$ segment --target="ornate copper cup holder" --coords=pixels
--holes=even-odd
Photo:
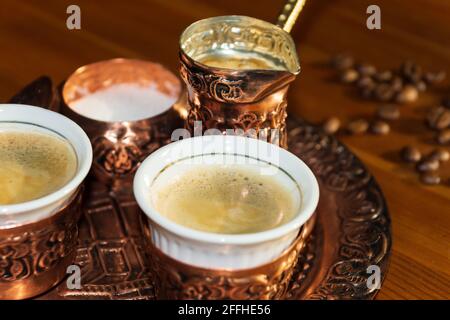
[[[283,299],[372,299],[379,290],[367,287],[366,282],[370,274],[366,271],[370,265],[380,266],[382,280],[386,275],[391,246],[390,219],[384,198],[378,185],[359,159],[333,137],[325,135],[319,128],[290,116],[287,121],[289,150],[300,157],[309,165],[319,179],[321,196],[316,213],[316,226],[298,255],[297,262],[285,291]],[[86,180],[86,191],[84,195],[83,214],[79,228],[79,238],[75,263],[81,267],[82,277],[82,288],[69,290],[64,281],[37,299],[155,299],[155,280],[152,274],[152,257],[147,254],[145,236],[147,222],[141,213],[134,199],[129,184],[103,184],[93,177]],[[13,102],[47,106],[56,99],[51,88],[51,81],[47,78],[41,78],[25,88],[22,92],[15,96]]]
[[[294,268],[297,263],[299,254],[305,247],[309,236],[314,227],[315,219],[314,214],[303,226],[294,242],[277,258],[270,262],[254,268],[239,270],[214,270],[191,266],[173,259],[154,246],[150,241],[146,241],[149,249],[152,274],[154,279],[155,295],[158,299],[236,299],[240,300],[271,299],[280,299],[285,296]],[[150,233],[145,239],[151,239]]]
[[[68,201],[66,205],[53,215],[47,218],[15,227],[0,229],[0,299],[22,299],[36,296],[47,291],[65,278],[67,268],[75,260],[78,235],[78,221],[81,215],[81,208],[83,189],[82,185]]]

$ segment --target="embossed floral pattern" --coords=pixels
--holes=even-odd
[[[147,155],[157,149],[161,144],[152,138],[151,132],[146,128],[130,128],[121,124],[116,125],[118,126],[111,129],[103,135],[93,140],[94,162],[97,168],[103,170],[108,174],[112,176],[121,176],[132,173],[136,170],[138,166]]]
[[[290,279],[293,272],[293,268],[297,261],[301,246],[298,246],[290,252],[288,257],[273,268],[269,269],[261,270],[261,273],[253,273],[246,275],[237,275],[233,276],[232,274],[222,275],[211,272],[198,271],[194,268],[185,269],[176,266],[169,260],[163,259],[157,254],[151,255],[152,273],[155,279],[155,294],[161,298],[168,299],[243,299],[247,300],[260,299],[279,299],[284,296],[288,288]]]
[[[54,224],[40,229],[27,232],[20,235],[15,235],[8,237],[0,237],[0,282],[7,282],[25,279],[31,276],[40,274],[49,270],[58,263],[64,257],[71,253],[75,248],[77,241],[77,233],[78,231],[76,221],[72,221],[67,224]]]

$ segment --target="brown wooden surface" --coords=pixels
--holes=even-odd
[[[0,101],[4,101],[30,81],[43,74],[49,75],[58,83],[79,66],[95,61],[116,57],[142,58],[161,62],[177,73],[178,37],[182,30],[193,21],[210,16],[229,14],[241,14],[274,21],[284,0],[257,0],[253,1],[231,0],[183,0],[75,1],[1,0],[0,5]],[[376,104],[358,99],[352,89],[333,81],[333,71],[324,66],[332,53],[346,51],[365,61],[373,63],[382,69],[398,66],[404,59],[413,59],[429,70],[445,69],[450,75],[450,0],[391,0],[377,1],[382,11],[382,30],[370,31],[365,26],[367,6],[373,2],[364,0],[326,1],[310,0],[293,32],[302,65],[302,73],[291,89],[289,112],[297,114],[311,121],[318,122],[331,115],[337,115],[344,121],[355,117],[372,115]],[[443,86],[425,93],[415,105],[402,107],[402,117],[393,126],[393,131],[388,137],[364,136],[344,136],[340,138],[363,160],[379,182],[387,199],[393,223],[393,249],[389,274],[377,298],[384,299],[421,299],[425,298],[450,299],[450,184],[446,186],[426,187],[420,184],[412,169],[400,164],[396,155],[398,150],[406,144],[415,144],[425,151],[432,149],[431,135],[420,120],[427,107],[437,103],[444,94],[450,92],[448,79]],[[82,9],[82,31],[69,31],[65,25],[67,5],[77,3]],[[450,163],[442,171],[445,178],[450,179]]]

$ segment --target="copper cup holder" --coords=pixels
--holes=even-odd
[[[217,270],[201,268],[183,263],[172,258],[162,252],[151,243],[150,230],[146,230],[147,245],[151,263],[154,280],[155,294],[158,299],[222,299],[245,300],[274,299],[282,299],[286,292],[300,253],[306,245],[308,238],[314,227],[316,217],[315,213],[303,226],[298,236],[291,246],[287,249],[277,258],[271,262],[254,268],[239,270]]]
[[[38,295],[48,290],[61,281],[66,275],[67,267],[74,262],[78,238],[78,229],[77,224],[81,214],[82,187],[80,187],[66,206],[50,217],[36,222],[10,228],[0,228],[0,299],[23,299]]]

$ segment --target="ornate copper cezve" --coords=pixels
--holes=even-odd
[[[240,130],[245,134],[263,136],[268,140],[283,147],[287,146],[286,126],[285,122],[287,115],[286,111],[288,84],[293,81],[300,70],[293,41],[288,33],[274,25],[254,18],[239,16],[226,16],[206,19],[197,22],[188,27],[183,33],[180,40],[180,60],[181,64],[180,73],[187,86],[188,99],[190,107],[185,125],[193,134],[195,121],[201,121],[202,130],[217,129],[224,132],[228,129]],[[237,52],[255,52],[280,65],[278,69],[247,70],[229,69],[208,66],[198,61],[202,57],[219,53],[224,47]]]
[[[78,238],[78,222],[81,212],[82,186],[69,201],[66,206],[50,217],[36,222],[9,228],[0,228],[0,299],[20,299],[32,297],[47,291],[62,280],[66,275],[66,268],[73,263],[75,257]]]
[[[81,115],[73,111],[70,107],[71,103],[87,93],[91,93],[118,83],[133,83],[144,86],[155,85],[158,90],[177,99],[180,94],[180,82],[176,76],[159,64],[137,60],[123,59],[113,59],[81,67],[68,78],[61,90],[62,95],[60,112],[64,114],[79,124],[87,133],[93,146],[94,159],[92,168],[95,175],[98,179],[106,183],[125,181],[130,182],[138,166],[146,156],[163,145],[169,142],[173,130],[182,126],[182,122],[173,108],[169,108],[166,112],[153,117],[135,121],[126,121],[110,122],[94,120]]]
[[[319,128],[296,118],[288,118],[289,150],[306,162],[315,173],[320,183],[320,200],[316,212],[316,225],[305,246],[298,255],[297,263],[283,299],[372,299],[378,291],[375,287],[369,288],[366,283],[370,275],[367,268],[372,265],[379,265],[382,279],[386,277],[392,240],[389,215],[382,192],[374,179],[359,159],[333,137],[327,135]],[[154,277],[152,273],[152,256],[146,256],[146,222],[127,186],[117,187],[100,183],[92,176],[87,182],[75,262],[81,267],[81,289],[68,289],[64,281],[38,299],[155,299]],[[13,102],[28,103],[29,98],[40,101],[51,101],[50,97],[41,97],[47,90],[48,78],[41,78],[18,96],[22,99]]]

